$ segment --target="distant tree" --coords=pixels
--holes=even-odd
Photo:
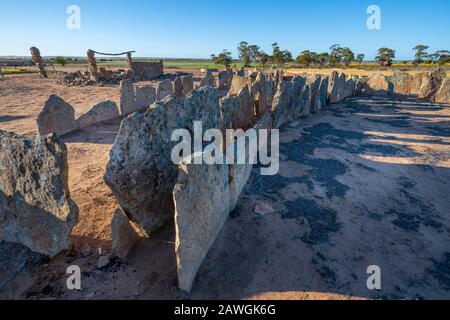
[[[244,41],[241,41],[238,46],[239,58],[242,60],[244,67],[247,67],[251,65],[251,53],[250,51],[248,42]]]
[[[231,54],[232,53],[225,49],[219,55],[215,56],[214,54],[210,56],[215,64],[218,65],[224,66],[227,70],[230,70],[231,69],[231,65],[233,60]]]
[[[312,64],[316,62],[317,56],[317,54],[312,52],[308,50],[304,50],[306,51],[301,52],[297,58],[296,59],[296,63],[300,65],[308,67]]]
[[[391,66],[393,61],[395,58],[395,50],[389,48],[383,47],[378,50],[378,54],[375,59],[382,65],[385,66]]]
[[[277,43],[273,43],[272,46],[272,53],[271,62],[275,65],[279,66],[283,66],[286,62],[290,62],[293,61],[292,54],[290,51],[286,50],[281,50]]]
[[[424,62],[424,60],[428,55],[429,54],[425,51],[430,48],[428,47],[430,46],[422,45],[418,45],[414,47],[413,50],[416,51],[415,56],[414,64],[416,64],[416,65]]]
[[[256,54],[255,62],[261,67],[266,67],[270,60],[270,56],[264,52],[262,51],[258,51]]]
[[[450,51],[446,50],[440,50],[435,53],[429,56],[440,65],[443,65],[447,63],[450,63]]]
[[[67,60],[64,57],[58,56],[53,58],[52,57],[51,61],[56,64],[61,64],[59,65],[64,66],[67,64]]]
[[[341,50],[342,57],[342,61],[344,64],[344,65],[348,66],[355,60],[355,56],[351,49],[347,47],[346,47]]]
[[[363,63],[365,56],[365,54],[357,54],[355,60],[356,62],[361,64],[362,63]]]
[[[343,50],[339,44],[335,44],[330,47],[329,64],[331,66],[336,66],[342,62]]]
[[[256,45],[249,45],[248,48],[250,59],[251,63],[255,62],[257,60],[259,52],[260,52],[260,47]]]
[[[329,53],[325,52],[321,52],[323,53],[319,53],[316,57],[316,64],[317,64],[321,66],[325,66],[328,62],[330,56]]]

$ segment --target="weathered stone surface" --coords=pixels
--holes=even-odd
[[[149,107],[156,101],[156,90],[154,87],[148,86],[145,86],[141,87],[135,87],[135,107],[136,111],[143,110]]]
[[[263,114],[272,107],[273,99],[273,91],[272,84],[267,80],[265,76],[262,72],[258,72],[254,81],[251,86],[251,94],[253,99],[255,103],[255,110],[258,116]]]
[[[175,205],[176,243],[177,266],[179,289],[190,292],[197,272],[204,260],[209,250],[222,229],[225,222],[229,216],[230,200],[227,165],[189,165],[181,164],[179,168],[179,176],[173,191],[173,197]]]
[[[235,124],[237,129],[241,129],[245,130],[249,128],[253,127],[256,119],[253,100],[249,91],[248,87],[245,86],[239,93],[237,97],[238,99],[239,105],[237,113],[235,117]]]
[[[182,76],[183,92],[183,97],[185,97],[189,94],[194,90],[194,82],[192,76]]]
[[[419,99],[434,99],[435,95],[440,88],[443,80],[447,78],[446,72],[443,68],[438,68],[433,70],[430,74],[422,78],[422,83],[418,95]]]
[[[139,236],[134,229],[125,213],[121,209],[117,209],[114,214],[111,222],[112,238],[112,253],[116,256],[122,259],[126,258],[138,240]]]
[[[355,94],[356,86],[356,80],[355,80],[352,78],[351,78],[347,80],[344,80],[344,84],[343,88],[342,99],[345,99],[351,97]]]
[[[57,95],[52,94],[47,101],[46,101],[42,110],[39,114],[37,120],[37,127],[39,135],[46,135],[52,133],[56,133],[60,135],[64,135],[77,129],[77,123],[75,119],[75,111],[72,106],[65,101]]]
[[[289,121],[293,120],[293,116],[292,111],[289,106],[291,91],[291,83],[287,81],[283,81],[278,85],[278,89],[276,93],[274,98],[272,107],[273,123],[275,128],[279,128],[285,123]]]
[[[340,94],[342,90],[341,85],[341,79],[338,72],[335,71],[331,74],[328,89],[329,99],[328,99],[331,104],[339,103],[341,100]]]
[[[181,77],[179,76],[177,77],[176,77],[173,83],[174,93],[175,96],[179,97],[183,97],[183,82]]]
[[[201,79],[199,86],[200,88],[203,87],[208,86],[212,87],[216,87],[216,80],[212,73],[209,71],[208,71],[204,78]]]
[[[232,96],[228,95],[220,99],[220,106],[222,114],[223,128],[226,129],[239,129],[237,126],[240,120],[239,119],[239,98],[236,96]]]
[[[32,139],[5,132],[0,130],[0,240],[24,244],[33,251],[52,257],[69,248],[69,240],[72,228],[77,223],[78,215],[78,209],[70,197],[68,185],[68,175],[67,152],[66,146],[57,135],[42,136]]]
[[[289,111],[288,111],[291,120],[295,120],[309,115],[311,108],[311,99],[310,86],[308,85],[306,77],[297,76],[292,79],[291,83],[289,103]]]
[[[131,79],[125,79],[120,82],[120,114],[122,115],[126,115],[134,112],[137,111],[135,107],[136,105],[136,101],[135,90],[133,82]]]
[[[360,92],[364,95],[373,96],[387,96],[391,94],[392,92],[392,86],[393,86],[389,80],[389,78],[383,75],[379,74],[374,74],[369,76],[367,81]]]
[[[311,113],[316,114],[314,113],[318,113],[321,109],[322,105],[320,98],[320,89],[321,81],[322,79],[320,75],[311,75],[307,77],[307,82],[310,88],[311,104]]]
[[[218,87],[221,88],[227,88],[231,87],[231,85],[233,77],[233,73],[230,71],[223,71],[218,73]]]
[[[355,94],[358,95],[362,95],[362,92],[363,90],[366,86],[368,81],[368,77],[364,76],[361,76],[363,77],[359,77],[356,81],[355,88]]]
[[[436,102],[445,103],[450,103],[450,78],[445,78],[442,83],[440,88],[436,94],[435,99]]]
[[[113,192],[126,214],[136,222],[149,234],[173,218],[173,207],[172,192],[177,176],[177,166],[172,163],[171,155],[172,149],[178,143],[170,141],[174,129],[188,129],[193,135],[193,127],[194,121],[202,121],[204,130],[220,127],[221,121],[221,114],[216,89],[209,87],[205,87],[198,90],[194,90],[187,100],[173,97],[156,104],[144,113],[135,113],[122,121],[121,128],[110,153],[110,158],[104,179]]]
[[[159,82],[157,88],[157,101],[161,101],[168,96],[173,95],[174,93],[174,89],[172,81],[170,79],[166,79],[164,80]]]
[[[273,76],[274,86],[274,90],[276,91],[281,81],[283,80],[284,76],[284,72],[282,70],[278,69],[276,70],[275,71]]]
[[[402,95],[406,96],[412,94],[413,90],[413,77],[412,75],[405,72],[396,71],[393,76],[392,79],[393,88],[393,92],[398,95]]]
[[[86,113],[80,116],[77,120],[78,128],[85,128],[96,124],[101,122],[106,121],[117,118],[120,116],[119,110],[116,103],[112,101],[104,101],[99,103],[94,106]]]
[[[328,92],[327,94],[328,86],[328,76],[321,76],[321,81],[319,89],[319,98],[321,106],[321,108],[325,107],[327,104],[327,98]]]
[[[235,75],[232,80],[232,82],[231,87],[229,91],[229,95],[236,96],[246,85],[248,88],[249,92],[251,92],[252,80],[251,78],[248,78]]]

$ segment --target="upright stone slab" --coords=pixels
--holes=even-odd
[[[52,94],[47,101],[46,101],[42,110],[39,114],[37,118],[37,127],[38,135],[46,135],[51,133],[55,133],[62,135],[69,133],[77,129],[77,123],[75,117],[75,111],[73,107],[57,95]]]
[[[296,120],[309,115],[311,108],[311,99],[310,88],[307,82],[306,77],[299,76],[295,76],[290,83],[289,103],[288,108],[287,114],[290,115],[288,119],[292,120]]]
[[[31,139],[5,132],[0,130],[0,240],[22,244],[34,251],[52,257],[69,248],[69,243],[71,231],[78,219],[78,209],[70,197],[68,185],[68,174],[67,151],[65,144],[56,134],[41,136]]]
[[[200,88],[203,87],[208,86],[212,87],[216,87],[216,82],[215,78],[211,72],[209,71],[208,71],[204,78],[201,79],[199,86]]]
[[[266,111],[270,109],[273,102],[273,89],[270,83],[262,72],[258,72],[255,81],[252,83],[251,88],[252,92],[252,96],[255,102],[255,110],[258,116],[263,115]]]
[[[328,76],[323,75],[322,77],[321,75],[321,81],[319,91],[319,97],[321,105],[321,108],[323,108],[327,106],[327,100],[328,80]]]
[[[229,216],[230,200],[227,165],[210,165],[206,164],[198,165],[193,164],[189,165],[181,164],[179,168],[179,176],[173,191],[173,197],[175,205],[176,246],[177,266],[179,289],[190,292],[198,270]],[[203,155],[197,153],[197,158]],[[194,155],[191,160],[194,161]]]
[[[321,76],[319,75],[311,75],[307,77],[307,82],[310,88],[311,102],[311,113],[315,114],[319,112],[321,108],[322,105],[320,99],[320,92]]]
[[[223,89],[230,88],[231,86],[232,81],[233,77],[233,73],[230,71],[220,71],[218,77],[218,88]]]
[[[82,115],[77,119],[78,127],[80,129],[92,126],[98,123],[118,118],[120,115],[119,110],[116,103],[108,100],[109,101],[104,101],[99,103],[95,105],[86,113]]]
[[[119,133],[112,148],[104,179],[113,192],[126,214],[136,222],[149,234],[157,229],[173,218],[173,205],[172,192],[178,173],[177,167],[172,161],[171,155],[173,147],[179,143],[170,141],[175,129],[187,129],[193,136],[193,129],[194,121],[202,121],[204,131],[211,128],[218,128],[221,124],[221,114],[216,89],[207,87],[195,91],[186,99],[172,97],[154,105],[144,113],[135,113],[122,121]]]
[[[368,80],[362,90],[362,94],[364,95],[373,96],[389,96],[392,92],[392,85],[387,77],[383,75],[379,74],[373,74],[368,77]]]
[[[450,78],[445,78],[442,83],[440,88],[436,94],[435,96],[435,100],[436,102],[445,103],[450,103]]]
[[[183,87],[182,78],[179,76],[177,76],[174,81],[173,83],[174,91],[174,95],[178,97],[183,97]]]
[[[135,90],[133,82],[131,79],[125,79],[120,82],[120,114],[122,115],[126,115],[132,113],[136,111],[136,101]]]
[[[237,114],[236,121],[235,126],[236,124],[237,129],[241,129],[245,130],[251,128],[254,124],[256,119],[253,100],[249,91],[248,87],[245,86],[239,93],[237,97],[238,98],[239,106]]]
[[[339,103],[341,101],[340,97],[341,89],[342,91],[341,84],[341,80],[340,76],[338,72],[335,71],[331,74],[330,78],[329,85],[328,89],[329,99],[328,99],[331,104]]]
[[[135,97],[136,95],[135,107],[136,111],[143,110],[151,106],[156,100],[156,90],[155,88],[151,86],[147,86],[139,87],[135,86]]]
[[[447,77],[446,71],[442,68],[438,68],[433,70],[430,74],[422,79],[422,83],[418,95],[419,99],[429,99],[433,100],[435,95],[440,88],[442,83]]]
[[[279,128],[285,123],[292,120],[293,116],[289,107],[290,98],[291,90],[291,83],[287,81],[283,81],[278,85],[278,89],[275,95],[272,107],[273,122],[275,128]]]
[[[139,238],[139,236],[134,229],[125,213],[120,209],[116,209],[111,222],[112,242],[112,253],[116,256],[122,259],[125,259],[135,245]]]
[[[397,95],[407,96],[412,94],[413,90],[413,77],[412,75],[405,72],[395,71],[393,78],[392,76],[393,89],[393,93]]]
[[[237,75],[233,77],[231,87],[229,91],[229,95],[235,96],[246,86],[251,93],[252,79],[244,77],[238,76]]]
[[[172,81],[170,79],[166,79],[164,80],[159,82],[157,88],[157,101],[161,101],[168,96],[173,95],[174,93],[174,89]]]
[[[182,76],[181,79],[182,79],[183,93],[183,97],[185,97],[189,94],[194,90],[194,82],[192,76]]]

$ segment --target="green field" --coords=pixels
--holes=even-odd
[[[17,68],[2,68],[2,71],[4,75],[22,74],[32,73],[36,73],[38,72],[37,70],[33,70]]]

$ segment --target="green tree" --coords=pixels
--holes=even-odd
[[[363,63],[365,56],[365,54],[357,54],[355,61],[358,63],[361,63],[359,64]]]
[[[64,57],[58,56],[53,58],[52,57],[51,61],[56,64],[61,64],[59,65],[64,66],[67,64],[67,60]]]
[[[211,57],[213,61],[216,65],[220,65],[225,67],[228,71],[229,70],[231,69],[231,65],[233,60],[231,54],[232,53],[225,49],[218,55],[211,55]]]
[[[247,67],[251,65],[251,55],[248,42],[244,41],[241,41],[238,47],[239,57],[243,63],[244,67]]]
[[[447,63],[450,63],[450,51],[446,50],[440,50],[438,51],[432,55],[430,55],[439,65],[443,65]]]
[[[355,56],[351,49],[347,47],[346,47],[341,50],[342,57],[342,61],[344,64],[344,65],[348,66],[355,60]]]
[[[255,62],[261,67],[266,67],[270,60],[270,56],[264,52],[262,51],[258,51],[256,55]]]
[[[418,45],[414,47],[413,50],[416,51],[415,56],[414,64],[416,64],[416,65],[424,62],[424,60],[428,55],[429,54],[425,51],[430,48],[428,47],[430,46],[422,45]]]
[[[325,52],[321,52],[323,53],[319,53],[316,58],[316,64],[319,64],[321,66],[325,66],[328,62],[330,56],[329,53]]]
[[[395,50],[389,48],[383,47],[378,50],[378,54],[375,59],[382,65],[385,66],[391,66],[393,61],[395,58]]]
[[[339,44],[335,44],[330,47],[330,50],[329,61],[330,66],[336,66],[342,62],[343,50]]]
[[[317,54],[312,52],[308,50],[304,50],[306,51],[301,52],[297,58],[296,59],[296,63],[301,65],[304,66],[308,67],[312,64],[316,62]]]

